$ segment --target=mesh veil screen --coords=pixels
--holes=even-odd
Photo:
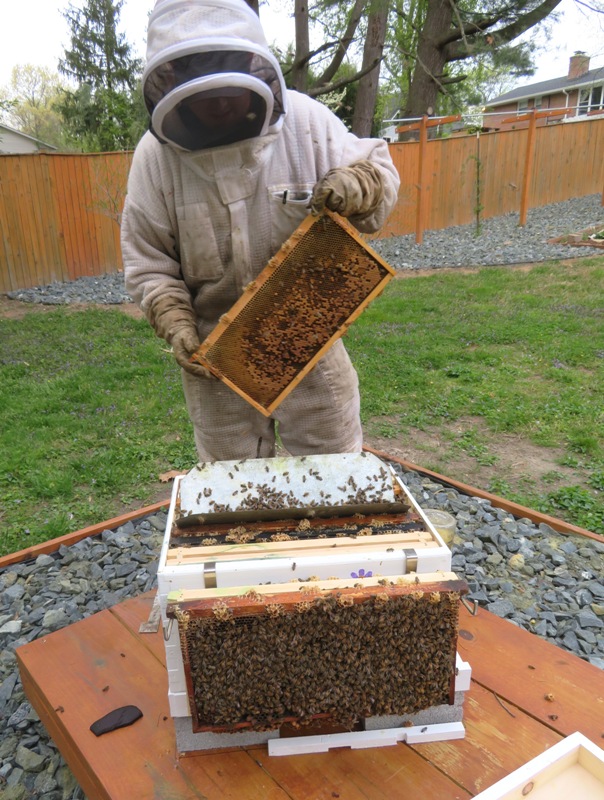
[[[394,270],[366,245],[347,222],[330,214],[317,218],[308,218],[272,259],[258,278],[226,316],[227,321],[218,325],[201,346],[196,357],[264,413],[270,414],[334,341],[342,335],[348,325],[393,276]]]

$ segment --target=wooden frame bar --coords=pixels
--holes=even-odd
[[[395,582],[375,578],[343,579],[311,582],[307,584],[262,584],[246,587],[231,587],[225,590],[215,589],[183,590],[170,594],[168,601],[168,616],[177,619],[182,613],[198,617],[209,617],[214,616],[217,602],[232,611],[234,617],[257,614],[266,608],[267,602],[283,606],[284,613],[292,613],[300,602],[313,600],[319,597],[335,596],[348,598],[351,604],[363,603],[379,594],[384,598],[393,598],[419,593],[424,597],[441,592],[455,592],[461,595],[468,593],[468,585],[453,573],[431,573],[423,575],[400,575]]]

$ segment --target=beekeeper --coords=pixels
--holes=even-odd
[[[307,214],[329,208],[346,217],[362,232],[377,231],[394,205],[400,183],[384,140],[355,138],[328,108],[303,94],[287,90],[278,63],[269,50],[257,15],[241,0],[158,0],[149,20],[143,90],[151,125],[134,152],[122,225],[122,247],[127,288],[159,336],[168,342],[182,371],[184,391],[201,461],[274,456],[276,424],[283,446],[293,455],[360,451],[362,444],[357,376],[341,340],[336,343],[268,419],[189,357]]]

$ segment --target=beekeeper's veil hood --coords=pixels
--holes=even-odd
[[[268,48],[258,16],[243,0],[157,0],[149,21],[147,36],[147,63],[143,76],[143,92],[146,105],[151,117],[151,131],[161,140],[183,150],[192,151],[223,145],[263,135],[281,128],[285,112],[286,92],[282,73],[276,60]],[[211,105],[210,116],[199,110]]]

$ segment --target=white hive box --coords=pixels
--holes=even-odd
[[[604,751],[579,732],[575,732],[476,796],[474,800],[558,800],[568,800],[568,798],[580,798],[580,800],[604,800]]]
[[[406,585],[408,589],[443,585],[443,591],[460,583],[450,571],[451,553],[425,514],[393,471],[377,457],[364,453],[203,463],[175,481],[158,571],[159,598],[166,642],[170,708],[176,723],[190,724],[192,688],[190,673],[183,657],[182,625],[173,620],[182,608],[211,602],[236,606],[245,596],[297,591],[311,584],[328,596],[331,586],[345,594],[357,587],[375,593],[383,583]],[[459,723],[463,693],[469,684],[469,666],[453,655],[451,670],[457,674],[444,718],[453,720],[452,736],[464,735]],[[244,731],[226,736],[233,745],[271,739],[279,733],[261,734]],[[180,749],[208,749],[226,744],[221,733],[195,734],[206,738],[199,747],[186,745]],[[379,717],[382,727],[394,728],[404,717]],[[374,731],[372,743],[357,746],[376,746],[380,731]]]

